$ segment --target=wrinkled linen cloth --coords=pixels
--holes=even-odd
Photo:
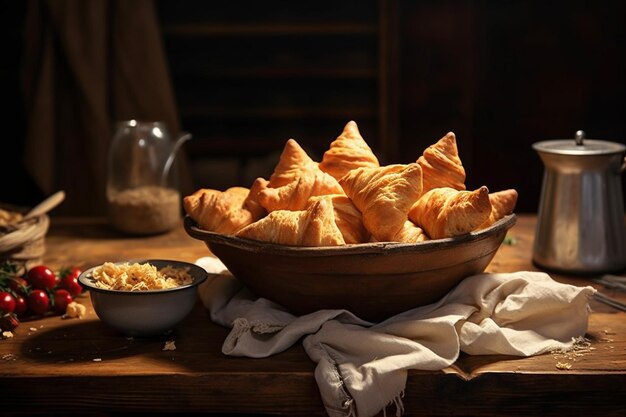
[[[232,276],[217,258],[206,257],[195,262],[212,274],[199,289],[200,298],[214,322],[232,329],[223,344],[222,352],[227,355],[259,358],[279,353],[301,340],[309,357],[316,362],[315,377],[327,412],[330,417],[350,416],[371,417],[395,403],[397,416],[403,413],[402,398],[409,369],[426,370],[442,370],[455,362],[461,351],[473,355],[494,354],[528,356],[571,348],[575,340],[586,333],[589,313],[588,302],[596,290],[591,287],[578,287],[559,283],[543,272],[486,273],[468,277],[437,303],[409,310],[378,323],[367,322],[345,310],[322,310],[303,316],[294,316],[280,306],[264,298],[257,298]]]

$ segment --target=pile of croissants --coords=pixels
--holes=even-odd
[[[249,188],[233,187],[226,190],[200,189],[182,200],[186,212],[201,228],[208,231],[276,244],[299,246],[332,246],[376,242],[397,242],[412,243],[457,236],[488,227],[514,210],[518,195],[517,190],[509,189],[492,193],[484,186],[472,191],[465,189],[466,174],[458,153],[455,134],[451,132],[427,148],[415,163],[380,166],[379,161],[361,135],[355,122],[350,121],[324,154],[321,162],[315,162],[294,139],[289,139],[269,180],[257,178]]]

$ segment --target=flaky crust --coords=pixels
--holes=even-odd
[[[304,171],[318,169],[318,164],[312,160],[303,148],[293,139],[288,139],[281,154],[279,161],[275,168],[273,173],[270,177],[268,186],[274,188],[282,187],[293,181]]]
[[[368,167],[373,168],[379,166],[379,161],[361,135],[357,125],[354,121],[350,121],[345,126],[342,133],[330,144],[330,148],[324,153],[322,161],[319,165],[320,169],[329,174],[338,180],[351,170],[362,167]]]
[[[431,239],[438,239],[458,236],[472,231],[488,219],[491,212],[491,204],[489,199],[487,187],[483,186],[474,191],[460,191],[449,187],[435,188],[422,195],[409,212],[409,219],[423,229]]]
[[[268,187],[269,182],[263,178],[260,177],[255,179],[255,180],[251,186],[248,194],[245,199],[243,203],[243,207],[250,211],[255,222],[266,215],[267,215],[267,211],[260,203],[258,197],[259,192]]]
[[[342,194],[336,194],[332,195],[311,197],[308,202],[307,206],[312,204],[321,199],[328,199],[332,205],[335,217],[335,221],[343,237],[346,244],[355,244],[368,242],[370,238],[370,234],[365,227],[363,223],[363,219],[361,213],[347,196]]]
[[[334,178],[315,167],[311,169],[301,171],[296,175],[295,179],[285,185],[276,188],[268,187],[262,190],[258,194],[258,202],[269,212],[277,210],[304,210],[310,197],[323,195],[336,194],[343,194],[343,190],[339,184]]]
[[[336,246],[346,244],[336,224],[332,205],[328,199],[320,199],[312,204],[305,210],[297,211],[279,210],[271,212],[264,218],[247,226],[238,232],[237,236],[254,240],[278,244],[296,246]]]
[[[434,188],[447,187],[453,188],[457,190],[466,190],[465,183],[466,174],[458,153],[455,134],[450,132],[434,144],[425,149],[422,155],[418,158],[417,162],[422,167],[423,173],[423,192],[425,193]]]
[[[405,165],[398,164],[375,168],[359,168],[351,171],[341,179],[340,183],[346,194],[363,215],[363,220],[366,228],[377,241],[392,241],[395,235],[399,232],[407,218],[407,214],[412,205],[422,193],[422,171],[420,166],[416,163]]]
[[[242,187],[232,187],[223,192],[212,189],[201,189],[183,199],[183,205],[186,212],[202,229],[213,232],[230,235],[236,232],[254,221],[251,212],[243,207],[243,203],[249,193],[249,189]]]
[[[492,208],[491,212],[488,219],[477,228],[479,229],[483,229],[490,226],[507,215],[512,214],[516,205],[518,197],[518,192],[514,189],[506,189],[498,192],[490,193],[489,198]]]
[[[405,243],[417,243],[429,240],[428,236],[425,233],[422,228],[419,227],[410,220],[406,220],[399,232],[395,235],[393,241]]]

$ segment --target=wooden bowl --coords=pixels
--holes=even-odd
[[[349,245],[333,247],[300,247],[277,245],[209,232],[199,228],[192,219],[187,216],[184,221],[185,229],[191,237],[204,241],[212,253],[222,261],[233,275],[239,279],[258,296],[266,298],[283,306],[296,315],[306,314],[322,309],[345,309],[368,321],[379,321],[410,309],[436,302],[466,277],[483,272],[499,248],[507,232],[516,223],[516,215],[512,214],[500,220],[488,228],[463,236],[411,244],[387,242]]]

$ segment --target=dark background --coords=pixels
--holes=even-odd
[[[382,163],[414,162],[424,149],[449,131],[455,132],[470,189],[486,184],[492,191],[513,187],[519,191],[518,212],[533,212],[537,209],[543,167],[531,144],[540,140],[572,138],[576,130],[585,129],[588,137],[626,143],[626,70],[625,63],[626,1],[514,1],[366,0],[293,2],[272,0],[215,2],[157,0],[156,4],[182,128],[195,136],[187,149],[194,188],[224,188],[234,185],[249,186],[256,176],[269,177],[286,140],[294,137],[317,161],[349,120],[354,120]],[[26,3],[5,0],[1,3],[0,31],[2,51],[0,82],[3,102],[0,177],[0,201],[31,206],[44,196],[25,172],[22,156],[25,124],[20,86],[20,59]],[[58,169],[73,169],[71,160]]]

